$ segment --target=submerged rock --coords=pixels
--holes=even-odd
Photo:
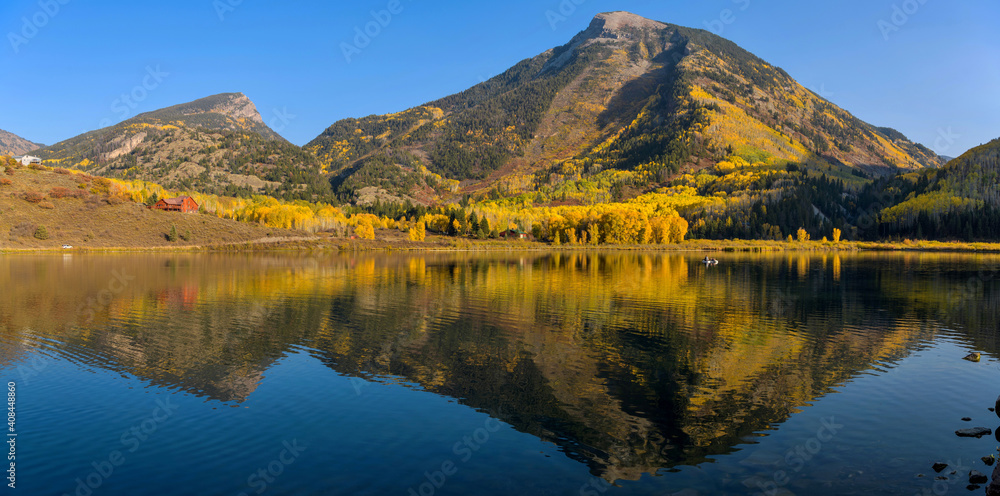
[[[955,431],[956,435],[960,437],[973,437],[980,438],[986,435],[992,434],[992,430],[988,428],[982,427],[974,427],[976,428],[962,429]]]
[[[972,421],[972,418],[968,417],[965,417],[960,420],[965,421],[967,422]]]
[[[970,484],[985,484],[991,480],[984,474],[976,470],[972,470],[969,474],[969,480]]]

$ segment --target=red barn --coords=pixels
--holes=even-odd
[[[159,200],[153,207],[154,209],[168,211],[172,211],[186,213],[196,213],[200,207],[195,200],[189,196],[176,197],[178,198],[163,199]]]

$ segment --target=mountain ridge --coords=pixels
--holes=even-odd
[[[112,126],[89,132],[36,151],[45,162],[82,170],[91,174],[122,179],[137,179],[157,182],[168,188],[241,196],[263,193],[287,199],[326,200],[330,197],[328,185],[317,159],[286,140],[266,125],[252,101],[244,93],[222,93],[144,113]]]
[[[420,167],[460,183],[459,194],[475,194],[497,189],[504,193],[529,192],[571,178],[613,182],[611,170],[633,175],[624,187],[648,191],[686,172],[696,172],[736,154],[760,163],[788,162],[814,164],[816,168],[880,175],[941,165],[939,157],[920,145],[866,123],[800,85],[785,72],[726,40],[706,31],[667,24],[625,12],[600,13],[568,43],[522,61],[500,75],[463,91],[398,113],[338,121],[304,147],[339,176],[333,180],[343,199],[352,199],[351,176],[360,173],[401,194],[417,181],[408,171]],[[540,175],[565,176],[545,181]]]
[[[45,145],[30,141],[5,130],[0,129],[0,155],[23,155],[38,149]]]

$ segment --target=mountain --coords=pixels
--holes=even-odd
[[[305,147],[337,175],[332,182],[342,198],[355,198],[361,186],[376,187],[401,195],[434,188],[462,193],[492,192],[506,195],[548,189],[555,191],[565,182],[587,180],[607,189],[648,191],[732,157],[740,157],[750,164],[796,164],[841,175],[876,176],[942,164],[936,154],[892,129],[871,126],[797,83],[787,74],[731,42],[708,32],[650,20],[623,11],[597,15],[589,26],[567,44],[521,62],[500,75],[467,90],[399,113],[338,121]],[[443,188],[433,174],[462,183]]]
[[[317,159],[284,139],[265,124],[252,101],[242,93],[226,93],[138,115],[116,125],[83,134],[37,151],[38,156],[49,163],[82,170],[95,175],[125,179],[138,179],[157,182],[168,188],[234,195],[266,193],[285,198],[315,200],[329,197],[330,188]]]
[[[35,150],[44,145],[31,142],[12,133],[0,129],[0,155],[22,155]]]
[[[894,178],[876,186],[882,190],[896,192],[897,202],[882,210],[879,220],[880,235],[960,239],[969,241],[1000,238],[1000,155],[1000,138],[972,149],[938,169],[923,171]]]

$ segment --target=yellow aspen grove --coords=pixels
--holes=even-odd
[[[833,231],[833,242],[835,243],[839,243],[841,238],[842,232],[839,228],[834,228]]]
[[[422,222],[417,222],[414,226],[409,229],[409,239],[412,241],[420,242],[425,240],[426,232],[425,224]]]
[[[358,224],[355,229],[355,234],[359,239],[363,239],[372,240],[375,238],[374,233],[374,227],[369,219],[362,219]]]

